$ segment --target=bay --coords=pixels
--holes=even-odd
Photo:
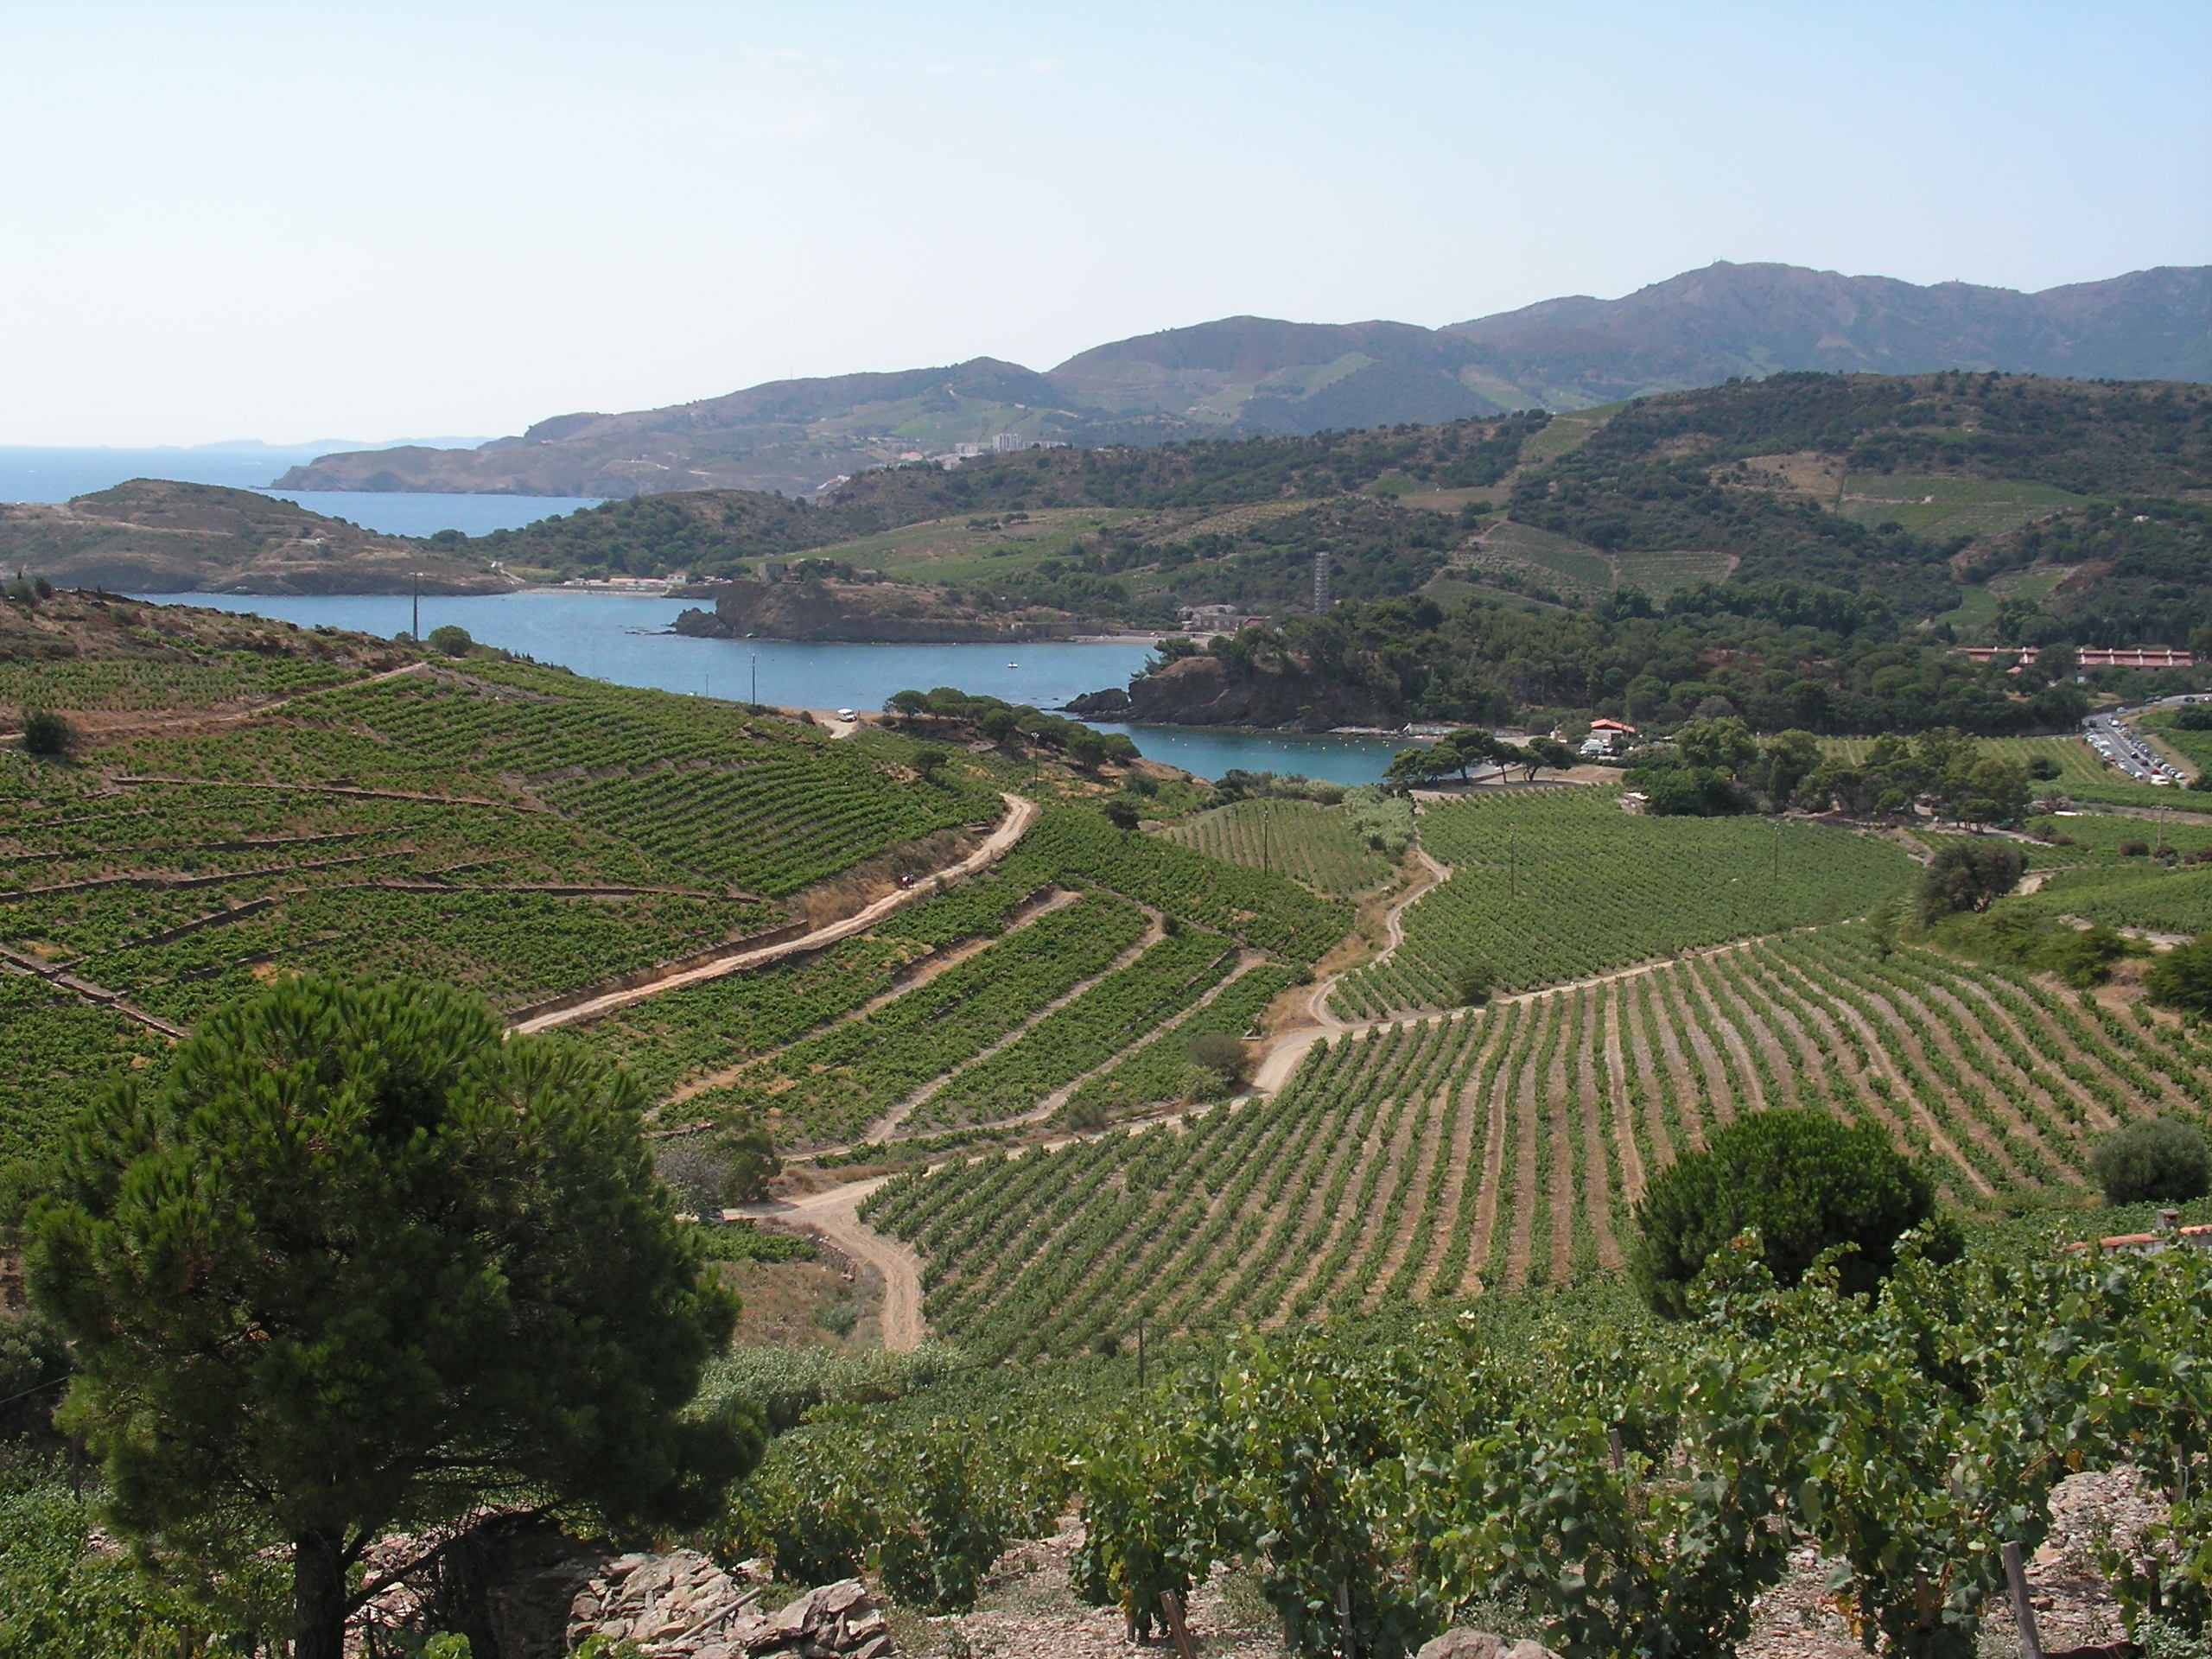
[[[457,624],[477,640],[617,683],[817,709],[878,709],[896,690],[948,686],[1050,710],[1084,692],[1125,684],[1151,655],[1148,641],[1127,639],[995,645],[842,645],[687,638],[667,632],[684,602],[658,598],[528,591],[511,594],[423,597],[420,630]],[[1213,779],[1231,768],[1298,773],[1349,785],[1377,781],[1400,743],[1388,739],[1297,735],[1205,728],[1135,727],[1101,723],[1098,729],[1127,734],[1144,755]],[[411,628],[415,613],[409,595],[283,596],[185,594],[137,595],[155,602],[196,605],[310,626],[330,626],[386,637]]]
[[[273,495],[383,534],[423,537],[448,528],[473,536],[515,527],[597,504],[598,498],[416,493],[278,491],[268,486],[288,469],[328,452],[328,446],[221,445],[200,448],[143,448],[0,446],[0,502],[60,502],[141,478],[223,486]]]

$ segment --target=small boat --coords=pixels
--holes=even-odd
[[[1009,669],[1018,669],[1019,665],[1018,663],[1010,661],[1006,666]]]

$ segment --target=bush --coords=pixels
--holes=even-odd
[[[2176,948],[2157,959],[2146,972],[2144,983],[2153,1002],[2201,1018],[2212,1018],[2212,938],[2202,938]]]
[[[466,657],[473,648],[474,642],[467,630],[458,626],[450,624],[434,628],[427,638],[429,649],[450,658]]]
[[[1249,1058],[1243,1042],[1235,1036],[1222,1033],[1205,1033],[1192,1038],[1187,1052],[1191,1063],[1214,1076],[1224,1086],[1233,1087],[1243,1081]]]
[[[2212,704],[2194,703],[2187,705],[2177,710],[2172,717],[2171,724],[2176,729],[2192,731],[2212,731]]]
[[[35,755],[54,757],[65,756],[75,743],[76,734],[73,726],[65,716],[48,709],[26,710],[23,717],[22,746],[27,753]]]
[[[2123,857],[2146,857],[2150,850],[2149,842],[2142,839],[2131,839],[2120,842],[2117,854]]]
[[[2204,1196],[2212,1187],[2212,1149],[2202,1133],[2190,1124],[2171,1118],[2135,1120],[2101,1141],[2094,1152],[2093,1166],[2108,1205],[2118,1205],[2145,1202],[2183,1203]]]
[[[1894,1265],[1898,1238],[1935,1217],[1934,1192],[1925,1175],[1872,1126],[1845,1126],[1826,1116],[1798,1109],[1757,1113],[1716,1132],[1705,1152],[1687,1154],[1653,1180],[1635,1212],[1640,1233],[1631,1265],[1640,1289],[1656,1313],[1674,1319],[1688,1313],[1688,1290],[1712,1255],[1747,1229],[1757,1230],[1764,1263],[1783,1286],[1796,1285],[1823,1251],[1837,1246],[1855,1246],[1840,1262],[1841,1285],[1851,1293],[1872,1292]],[[1929,1253],[1943,1259],[1958,1254],[1955,1229],[1945,1227]]]
[[[1453,992],[1458,1006],[1465,1007],[1481,1007],[1488,1002],[1497,982],[1497,975],[1494,965],[1484,960],[1466,964],[1454,977]]]
[[[1944,844],[1931,859],[1921,882],[1919,896],[1923,921],[1930,923],[1954,913],[1984,911],[1997,899],[2011,892],[2019,880],[2025,861],[2018,849],[1999,840],[1980,842],[1954,842]]]

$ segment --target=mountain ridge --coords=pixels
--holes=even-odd
[[[279,488],[625,496],[721,487],[814,494],[842,476],[1009,435],[1016,442],[1150,443],[1205,436],[1281,435],[1493,416],[1524,407],[1567,410],[1794,370],[1898,374],[1959,368],[2074,378],[2212,381],[2212,267],[2163,267],[2031,293],[1956,282],[1927,285],[1780,264],[1720,263],[1649,285],[1614,301],[1569,296],[1433,329],[1388,320],[1310,324],[1243,315],[1103,343],[1042,372],[988,356],[937,367],[776,381],[659,410],[562,414],[469,450],[408,446],[326,455],[276,480]]]

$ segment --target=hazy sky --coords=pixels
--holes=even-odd
[[[511,431],[554,412],[667,404],[779,377],[912,366],[989,354],[1044,368],[1093,343],[1232,314],[1440,324],[1570,292],[1611,296],[1719,257],[2035,289],[2161,264],[2212,263],[2212,3],[2207,0],[1906,1],[1266,3],[546,3],[0,2],[0,443],[114,444]]]

